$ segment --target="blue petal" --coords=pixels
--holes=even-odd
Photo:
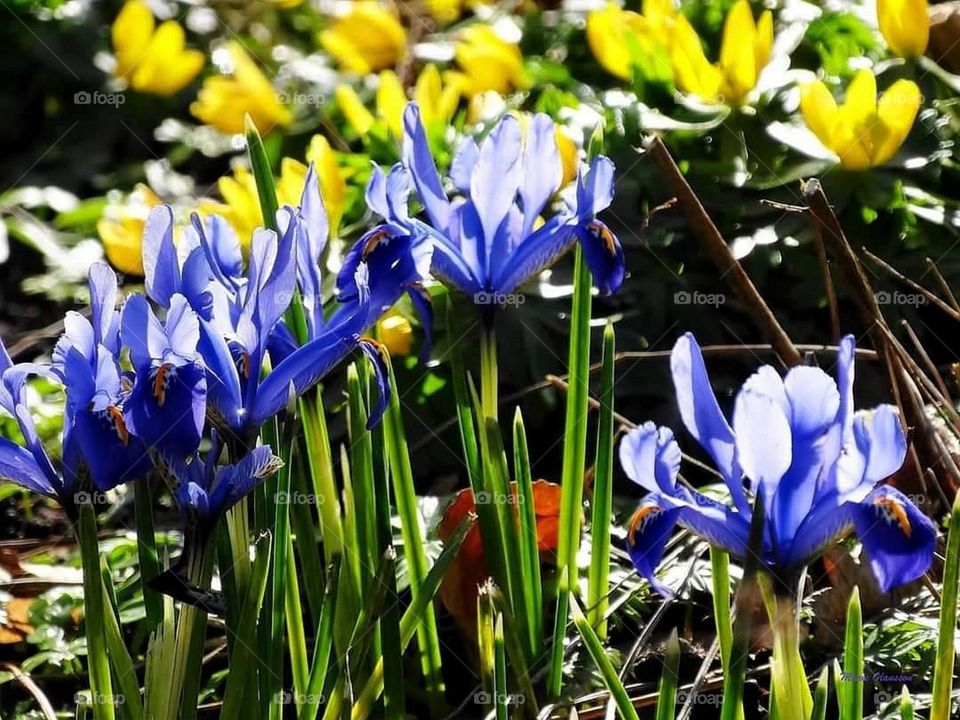
[[[798,366],[790,370],[783,381],[784,387],[790,406],[791,413],[790,422],[794,435],[812,435],[824,432],[829,425],[836,421],[840,405],[840,396],[835,381],[819,368],[808,366]]]
[[[213,295],[209,289],[214,277],[207,256],[201,247],[197,246],[191,250],[182,267],[182,275],[181,294],[188,299],[190,305],[199,316],[210,319],[214,313],[213,302]]]
[[[135,294],[128,297],[123,307],[121,323],[121,333],[123,344],[129,348],[132,362],[135,368],[149,366],[152,360],[161,358],[168,346],[166,332],[143,295]]]
[[[56,498],[56,491],[46,475],[37,463],[33,455],[25,449],[5,438],[0,437],[0,480],[12,482],[26,489],[52,498]]]
[[[206,412],[206,379],[203,366],[199,363],[191,363],[178,367],[170,366],[139,368],[135,386],[124,408],[124,419],[131,434],[138,436],[148,448],[165,454],[185,456],[195,451],[199,445]],[[163,372],[165,376],[158,381],[157,374]]]
[[[511,257],[503,263],[498,274],[494,275],[491,287],[498,292],[506,294],[512,293],[520,286],[553,264],[572,246],[576,239],[574,230],[564,218],[555,215],[531,235],[523,240]]]
[[[655,572],[662,560],[668,542],[673,533],[680,515],[680,508],[665,504],[659,495],[646,496],[630,519],[626,548],[635,568],[650,583],[654,590],[666,597],[672,597],[672,591],[657,579]]]
[[[665,427],[659,428],[652,422],[647,422],[642,425],[629,431],[621,440],[619,451],[621,465],[630,479],[649,491],[659,491],[668,495],[676,495],[676,480],[681,461],[681,453],[670,429]]]
[[[242,424],[242,411],[243,405],[239,373],[225,338],[207,321],[201,320],[200,324],[201,330],[198,348],[206,370],[207,384],[207,400],[210,407],[228,427],[238,431]]]
[[[793,442],[789,418],[789,405],[781,377],[771,366],[763,366],[744,383],[736,398],[733,419],[738,461],[747,477],[757,483],[767,503],[772,502],[778,484],[792,464]]]
[[[118,348],[119,314],[116,309],[118,290],[116,273],[104,262],[96,262],[91,265],[89,272],[89,285],[91,300],[91,317],[96,342],[104,346],[112,353],[116,353]]]
[[[889,477],[901,467],[905,459],[907,447],[906,438],[896,408],[891,405],[880,405],[872,413],[864,412],[857,413],[854,418],[853,429],[857,447],[866,459],[866,466],[864,470],[864,483],[876,484]]]
[[[165,331],[168,341],[169,349],[178,359],[191,360],[195,358],[200,335],[198,315],[193,311],[184,295],[176,294],[171,297],[171,303],[167,314]]]
[[[594,218],[611,204],[613,199],[615,167],[612,161],[605,156],[599,155],[593,159],[587,172],[581,174],[577,186],[577,212],[581,220],[589,220]]]
[[[488,268],[494,239],[509,210],[513,207],[522,176],[523,167],[521,163],[521,135],[519,123],[515,117],[506,114],[481,144],[479,157],[471,177],[470,196],[483,230],[484,247],[486,252],[485,263]]]
[[[688,431],[710,455],[728,486],[735,504],[741,512],[749,513],[749,507],[743,487],[741,469],[736,458],[735,435],[723,415],[711,386],[700,348],[692,334],[687,333],[678,339],[671,354],[671,368],[679,412]]]
[[[378,390],[378,400],[371,411],[367,423],[367,428],[372,429],[379,423],[389,404],[391,389],[389,382],[389,371],[386,362],[384,349],[380,344],[366,338],[359,341],[360,348],[373,367],[374,375]]]
[[[585,225],[577,225],[576,234],[583,249],[584,257],[590,269],[597,287],[602,295],[610,295],[618,291],[623,282],[625,273],[625,261],[623,249],[618,237],[603,223],[596,219]]]
[[[357,327],[358,323],[345,322],[329,329],[312,341],[302,346],[279,364],[267,375],[258,388],[250,418],[251,426],[258,427],[285,408],[291,393],[299,397],[316,384],[337,364],[356,348],[359,340]]]
[[[143,262],[147,295],[160,306],[167,307],[171,297],[180,288],[180,269],[173,237],[174,217],[170,205],[162,205],[151,210],[145,223],[143,239]]]
[[[848,436],[852,426],[854,410],[853,385],[855,373],[855,340],[853,335],[846,335],[840,340],[837,362],[837,382],[840,401],[838,412],[838,420],[843,428],[845,441]]]
[[[224,512],[248,494],[261,482],[267,479],[282,467],[281,459],[273,454],[269,446],[260,446],[251,451],[235,464],[223,467],[217,470],[214,482],[209,495],[209,514],[215,516]]]
[[[232,227],[226,219],[219,215],[210,215],[202,222],[195,212],[191,217],[191,222],[198,235],[200,244],[206,256],[211,269],[218,281],[232,292],[236,292],[242,277],[242,254],[239,241]]]
[[[139,437],[129,434],[124,426],[122,418],[116,419],[106,410],[82,410],[77,413],[70,439],[75,443],[87,466],[94,483],[99,490],[106,491],[122,483],[130,482],[147,474],[153,467],[145,446]]]
[[[431,153],[424,128],[421,121],[419,107],[414,103],[409,103],[404,112],[403,162],[410,172],[419,197],[433,225],[438,228],[447,228],[449,223],[450,207]]]
[[[523,152],[523,176],[519,190],[523,211],[523,224],[520,236],[525,237],[530,234],[536,221],[547,202],[558,189],[563,175],[563,168],[556,142],[554,122],[546,115],[538,112],[527,129]]]
[[[471,177],[479,157],[480,149],[473,137],[466,137],[461,140],[450,167],[450,177],[457,189],[464,194],[469,193]]]
[[[421,365],[425,365],[429,362],[432,350],[433,316],[433,309],[429,293],[422,285],[416,284],[408,289],[408,295],[422,327],[424,336],[418,360]]]
[[[853,516],[856,532],[869,557],[871,567],[883,592],[887,592],[899,586],[920,578],[930,567],[936,542],[936,526],[906,496],[890,486],[880,486],[856,507]]]

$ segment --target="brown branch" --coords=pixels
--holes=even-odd
[[[949,316],[956,320],[960,321],[960,312],[954,309],[935,294],[924,288],[914,281],[904,275],[880,258],[863,247],[863,251],[866,257],[883,270],[900,282],[915,290],[946,313]]]
[[[926,261],[928,269],[937,281],[940,286],[950,305],[960,313],[960,306],[951,288],[943,276],[936,262],[928,257]]]
[[[695,236],[699,238],[711,259],[733,290],[746,304],[761,330],[774,347],[781,361],[788,367],[802,364],[802,356],[774,315],[731,250],[677,166],[666,147],[656,135],[645,143],[645,149],[657,165],[672,194],[677,197],[679,205]]]

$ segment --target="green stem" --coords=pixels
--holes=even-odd
[[[113,720],[115,716],[110,670],[105,631],[104,614],[107,610],[104,601],[96,518],[92,504],[88,500],[79,505],[79,538],[83,576],[84,602],[84,616],[87,640],[88,668],[94,720]]]
[[[484,417],[498,419],[498,373],[496,336],[491,318],[480,334],[480,362],[481,384],[481,400]]]
[[[799,650],[799,628],[796,604],[792,598],[782,595],[770,597],[772,591],[768,583],[761,580],[760,585],[765,597],[773,638],[772,691],[775,697],[778,711],[778,720],[808,720],[812,711],[812,701]]]
[[[955,634],[957,622],[958,580],[960,578],[960,494],[957,494],[949,520],[949,526],[944,567],[938,638],[934,671],[930,720],[945,720],[951,715],[951,691],[953,682],[956,651],[955,646]]]

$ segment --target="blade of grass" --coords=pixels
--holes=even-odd
[[[330,660],[333,654],[333,631],[335,616],[336,598],[341,556],[337,556],[327,574],[329,579],[326,586],[315,639],[314,650],[307,687],[305,700],[298,715],[298,720],[316,720],[322,698],[323,685],[330,667]]]
[[[656,711],[656,720],[674,720],[676,708],[679,664],[680,658],[680,649],[676,629],[674,627],[666,643],[664,656],[663,669],[659,683],[658,696]]]
[[[843,675],[841,682],[846,684],[846,688],[843,693],[844,703],[840,709],[841,720],[863,720],[863,704],[862,679],[864,669],[862,615],[859,588],[855,587],[848,603],[844,646]]]
[[[467,384],[467,374],[464,369],[460,347],[456,344],[450,353],[450,369],[453,383],[461,441],[467,466],[470,485],[475,495],[482,490],[481,466],[473,406]],[[447,306],[447,315],[448,327],[454,327],[451,299]]]
[[[249,710],[247,705],[248,689],[246,685],[248,674],[238,671],[242,668],[256,662],[255,654],[257,619],[260,613],[268,584],[271,555],[272,536],[268,533],[264,533],[255,540],[255,559],[252,567],[251,580],[240,614],[239,628],[242,634],[235,645],[234,653],[230,659],[230,672],[227,677],[220,720],[230,720],[242,718]]]
[[[824,665],[819,676],[814,694],[812,715],[810,720],[826,720],[826,715],[829,693],[829,665]]]
[[[87,659],[94,720],[114,720],[115,714],[109,659],[105,631],[104,614],[107,610],[102,581],[96,517],[90,499],[79,502],[79,516],[78,535],[83,573],[84,616],[87,644]]]
[[[523,696],[523,709],[528,717],[536,717],[539,713],[539,709],[534,688],[531,679],[522,639],[516,622],[501,590],[494,583],[489,583],[489,594],[497,611],[503,618],[504,633],[507,655],[512,668],[515,682]]]
[[[183,720],[192,720],[196,719],[199,692],[201,681],[201,666],[203,647],[206,637],[207,613],[194,605],[182,605],[177,626],[177,648],[175,666],[175,683],[172,689],[180,699],[178,719]],[[189,543],[186,575],[189,582],[201,588],[209,587],[212,571],[212,545],[205,542],[194,541]]]
[[[527,609],[527,658],[536,658],[541,653],[544,637],[543,600],[542,580],[540,569],[539,540],[536,516],[535,500],[526,435],[522,415],[519,407],[517,407],[514,420],[513,434],[514,452],[514,469],[516,481],[519,517],[519,539],[523,581],[524,603]]]
[[[142,590],[146,615],[146,631],[151,634],[162,622],[163,602],[161,594],[150,586],[150,581],[159,574],[160,570],[156,541],[153,511],[152,484],[152,477],[148,475],[133,484],[138,556]]]
[[[420,525],[413,477],[402,417],[399,392],[389,355],[384,348],[385,360],[389,373],[391,391],[389,405],[383,420],[387,452],[397,508],[399,514],[412,596],[415,603],[423,593],[423,584],[428,572],[427,559],[423,548],[424,536]],[[422,669],[426,680],[430,709],[435,716],[443,715],[445,706],[441,654],[435,614],[432,604],[428,604],[424,609],[417,631]]]
[[[378,543],[376,539],[376,504],[374,490],[372,437],[366,427],[367,415],[364,405],[364,394],[356,364],[351,364],[347,371],[348,402],[347,407],[347,422],[349,430],[351,478],[353,487],[356,533],[358,538],[357,551],[359,558],[361,595],[365,596],[373,577],[372,573],[376,565]]]
[[[951,712],[951,697],[956,653],[955,638],[957,619],[957,605],[958,583],[960,579],[960,494],[958,494],[949,517],[946,553],[944,564],[937,646],[933,680],[930,720],[947,720]]]
[[[899,703],[900,715],[901,720],[914,720],[914,707],[912,698],[906,686],[903,686]]]
[[[496,709],[496,720],[508,720],[510,699],[508,691],[507,680],[506,657],[503,622],[503,615],[498,613],[494,617],[493,637],[494,653],[494,705]]]
[[[590,341],[591,292],[592,278],[579,244],[575,248],[575,274],[568,367],[569,373],[569,389],[567,396],[562,474],[561,506],[558,532],[557,573],[567,570],[569,592],[576,594],[578,587],[578,568],[577,561],[580,541],[583,480],[586,452]],[[560,593],[558,600],[547,685],[548,698],[559,697],[562,682],[563,652],[563,639],[568,613],[568,593]]]
[[[105,638],[110,662],[122,701],[118,703],[122,715],[133,720],[140,720],[143,716],[143,707],[135,665],[125,643],[119,619],[119,610],[116,596],[113,591],[111,571],[105,557],[101,555],[101,574],[104,590],[104,596],[109,602],[109,610],[104,613]]]
[[[606,616],[608,604],[610,557],[610,532],[612,509],[612,498],[614,435],[615,334],[612,323],[608,322],[603,337],[600,407],[591,520],[592,553],[589,574],[587,604],[588,616],[600,639],[605,641],[607,634],[607,623]]]
[[[581,636],[585,648],[600,672],[607,690],[613,698],[620,716],[626,720],[639,720],[637,712],[612,663],[606,653],[605,648],[582,611],[573,592],[569,592],[569,603],[574,623]]]
[[[495,702],[494,693],[496,692],[494,675],[495,669],[494,629],[493,625],[494,609],[489,590],[493,587],[493,582],[488,582],[479,588],[477,596],[477,643],[480,684],[484,697],[488,698],[483,710],[484,716],[494,709]]]

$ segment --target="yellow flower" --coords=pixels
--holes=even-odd
[[[930,26],[927,0],[877,0],[877,11],[879,28],[891,52],[903,58],[911,58],[923,55],[928,43]]]
[[[244,116],[249,114],[260,131],[266,133],[276,125],[287,125],[292,119],[290,112],[280,101],[270,82],[238,41],[231,41],[227,47],[232,66],[232,74],[228,76],[212,76],[205,80],[196,100],[190,107],[191,113],[201,121],[226,133],[242,133],[244,129]]]
[[[483,24],[475,24],[465,29],[455,47],[455,58],[463,73],[456,74],[450,73],[452,78],[461,77],[463,93],[469,97],[485,91],[494,91],[502,95],[508,95],[512,90],[526,85],[522,53],[517,45],[503,40],[491,26]]]
[[[358,135],[363,136],[369,132],[378,119],[384,122],[392,135],[398,140],[402,139],[403,129],[402,121],[404,109],[408,101],[407,94],[396,74],[391,70],[381,71],[375,99],[376,116],[367,109],[354,89],[348,85],[340,85],[335,89],[334,94],[341,111],[348,123]],[[427,127],[446,126],[451,120],[457,109],[461,95],[462,80],[457,73],[445,83],[435,64],[427,64],[419,76],[414,87],[413,99],[419,104],[423,121]]]
[[[192,81],[204,66],[204,54],[198,50],[186,49],[184,30],[180,24],[172,20],[164,21],[157,29],[150,7],[142,0],[127,0],[111,27],[111,33],[116,61],[115,76],[124,81],[135,90],[164,96],[176,93]]]
[[[271,3],[283,9],[288,9],[296,7],[302,4],[303,0],[270,0]]]
[[[773,43],[773,21],[771,12],[765,10],[756,24],[747,0],[737,0],[725,20],[719,62],[712,65],[705,57],[699,36],[684,16],[678,16],[671,44],[671,55],[677,84],[683,90],[711,102],[722,102],[732,106],[740,105],[755,86],[761,72],[769,61]]]
[[[378,323],[378,334],[380,342],[386,346],[390,355],[396,357],[409,355],[411,351],[413,342],[413,330],[409,321],[401,313],[391,309]]]
[[[455,115],[464,91],[462,79],[458,76],[450,77],[445,82],[435,64],[426,65],[419,75],[414,88],[414,99],[420,106],[422,119],[426,126],[445,126],[449,124]]]
[[[230,223],[245,249],[249,244],[253,231],[264,224],[254,177],[248,168],[237,165],[232,174],[219,178],[217,185],[222,201],[201,201],[201,212],[220,214]],[[317,171],[321,195],[329,220],[331,237],[336,236],[342,217],[346,200],[346,183],[333,152],[324,136],[316,135],[310,141],[306,155],[307,162],[313,162]],[[298,206],[300,202],[308,165],[289,157],[284,157],[281,161],[280,177],[276,181],[278,205]]]
[[[354,3],[350,12],[337,20],[326,30],[321,33],[320,40],[323,48],[347,70],[361,74],[378,71],[395,65],[406,54],[406,33],[394,13],[373,0],[361,0]]]
[[[555,137],[563,168],[563,174],[561,187],[564,187],[576,178],[579,166],[579,150],[577,144],[567,133],[560,124],[556,124]]]
[[[853,170],[862,170],[884,164],[894,156],[911,130],[921,102],[919,88],[911,80],[899,80],[891,85],[877,102],[876,79],[870,70],[864,69],[859,71],[849,85],[844,103],[839,107],[827,87],[819,80],[802,88],[801,111],[808,126],[823,144],[838,156],[843,167]]]
[[[589,47],[601,66],[613,75],[625,80],[631,80],[635,51],[651,56],[658,52],[665,52],[677,13],[670,0],[647,0],[644,4],[644,14],[623,10],[614,2],[610,2],[602,9],[589,12],[587,16],[586,34]]]
[[[144,272],[142,261],[142,237],[146,218],[152,208],[161,204],[161,200],[146,186],[141,184],[136,186],[133,192],[120,203],[112,203],[108,204],[103,215],[97,223],[97,230],[102,242],[108,261],[119,271],[130,275],[143,276]]]

